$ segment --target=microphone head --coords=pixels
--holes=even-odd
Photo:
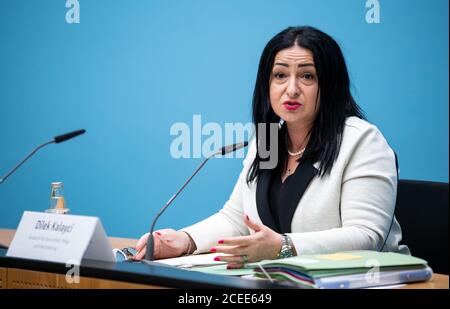
[[[54,142],[57,143],[63,142],[70,139],[85,133],[87,131],[83,129],[81,129],[76,131],[75,131],[60,135],[54,137]]]
[[[245,141],[243,142],[238,143],[231,145],[225,146],[218,150],[214,155],[218,155],[219,154],[224,155],[228,153],[233,152],[237,150],[247,146],[249,142]]]

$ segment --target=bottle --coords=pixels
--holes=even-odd
[[[65,214],[69,212],[69,210],[66,206],[66,204],[63,192],[63,183],[61,182],[52,182],[51,185],[50,204],[50,208],[46,210],[46,212],[51,213],[61,214]]]

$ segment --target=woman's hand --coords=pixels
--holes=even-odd
[[[184,232],[176,231],[172,229],[164,229],[153,232],[154,242],[154,258],[157,259],[176,257],[180,256],[186,253],[189,249],[191,240],[188,234]],[[145,233],[139,240],[135,248],[139,251],[133,259],[140,260],[145,257],[146,252],[147,248],[147,241],[150,233]],[[192,253],[193,249],[190,250]]]
[[[247,215],[244,217],[244,221],[248,227],[255,231],[253,235],[225,238],[218,241],[218,245],[210,249],[211,252],[217,252],[231,254],[230,256],[217,256],[215,260],[228,262],[227,268],[242,268],[246,262],[254,262],[266,259],[276,259],[282,244],[282,235],[276,232],[264,225],[252,222]]]

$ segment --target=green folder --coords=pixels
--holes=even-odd
[[[426,268],[427,264],[425,260],[408,255],[391,252],[386,252],[370,251],[348,251],[329,254],[301,255],[284,259],[263,261],[259,263],[264,269],[269,268],[283,268],[299,272],[311,277],[325,277],[330,276],[354,274],[366,272],[372,269],[380,271],[389,271]],[[255,262],[246,266],[255,268],[259,266]]]
[[[404,270],[413,269],[419,269],[427,267],[427,263],[425,260],[408,255],[390,252],[366,251],[347,251],[328,254],[301,255],[285,259],[269,260],[265,260],[258,263],[248,263],[244,269],[226,269],[226,265],[217,265],[205,267],[195,267],[190,270],[222,275],[241,276],[255,273],[262,274],[261,267],[268,270],[272,269],[281,268],[298,272],[312,278],[319,278],[332,276],[358,274],[366,272],[372,269],[382,271]]]

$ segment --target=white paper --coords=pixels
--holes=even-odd
[[[187,268],[205,266],[210,266],[214,265],[227,264],[223,261],[214,261],[215,256],[223,256],[228,254],[218,253],[208,253],[210,254],[205,254],[191,255],[174,258],[156,260],[155,262],[161,263],[182,268]]]

